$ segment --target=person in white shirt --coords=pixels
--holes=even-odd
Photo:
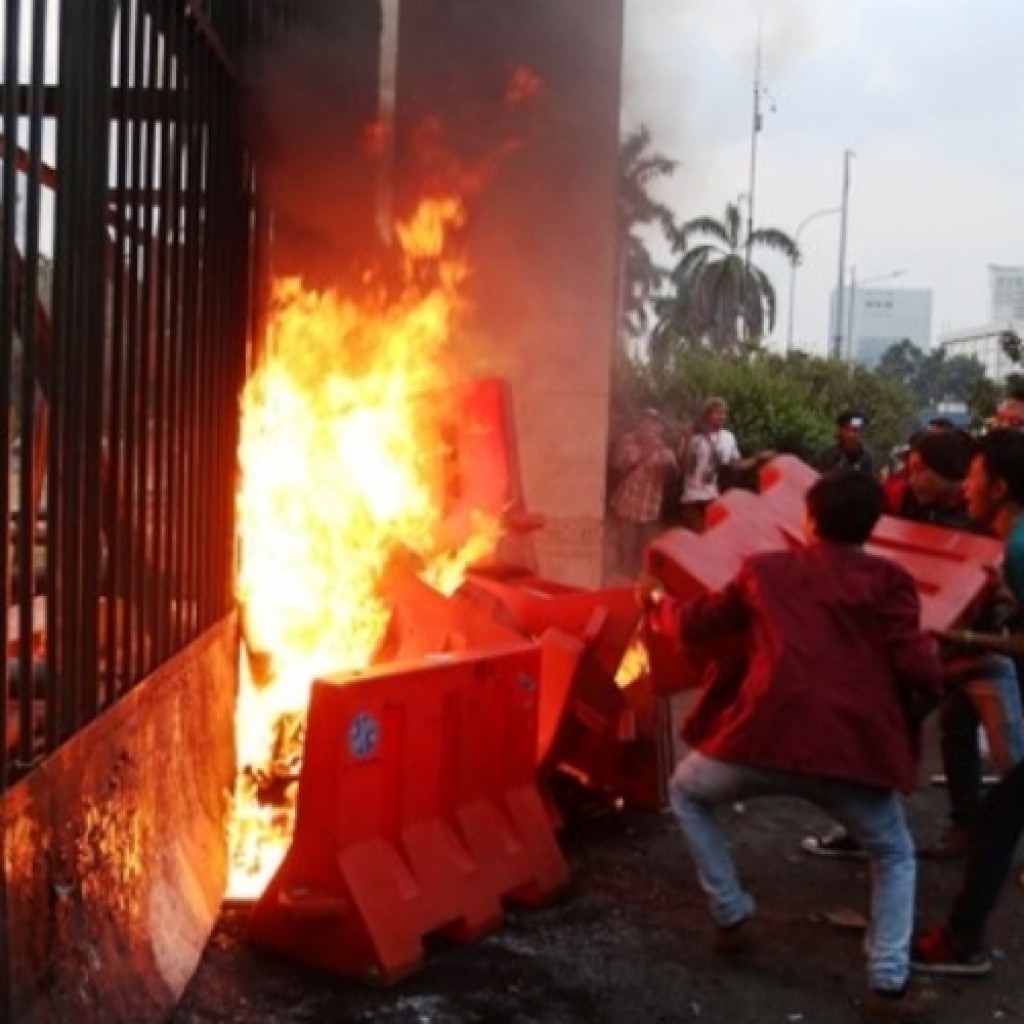
[[[727,428],[728,406],[725,400],[714,396],[704,403],[698,428],[687,444],[682,462],[683,482],[681,500],[681,521],[683,526],[696,532],[704,532],[707,506],[721,495],[723,477],[757,466],[775,453],[764,452],[747,459],[742,458],[735,435]]]

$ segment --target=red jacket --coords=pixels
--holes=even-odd
[[[699,650],[700,644],[735,633],[737,650],[747,655],[712,679],[683,727],[683,738],[708,756],[806,775],[843,779],[886,789],[910,790],[915,783],[917,764],[915,708],[921,697],[928,703],[936,700],[943,677],[934,642],[919,630],[919,599],[910,575],[894,562],[869,554],[855,546],[821,542],[800,550],[766,553],[749,558],[735,579],[721,591],[685,604],[668,597],[657,610],[655,629],[676,631],[684,646]]]

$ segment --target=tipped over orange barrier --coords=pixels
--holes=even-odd
[[[744,558],[754,553],[803,545],[804,494],[819,475],[802,461],[791,456],[779,456],[761,470],[761,490],[758,495],[739,490],[727,492],[709,508],[709,528],[701,536],[684,530],[670,530],[646,549],[646,567],[674,593],[686,598],[720,588],[737,572]],[[1000,561],[1002,550],[999,540],[883,515],[871,536],[867,550],[900,563],[913,577],[921,599],[923,629],[950,629],[971,613],[986,585],[985,566]],[[705,666],[681,655],[666,638],[650,637],[648,642],[653,682],[657,692],[667,693],[699,686]]]

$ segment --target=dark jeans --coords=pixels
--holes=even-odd
[[[947,928],[955,941],[969,949],[980,948],[983,943],[985,926],[1014,862],[1015,849],[1024,827],[1024,761],[1014,767],[989,793],[981,804],[978,821],[977,843],[968,861],[958,894],[953,904]]]
[[[984,728],[993,765],[1001,777],[1024,758],[1024,734],[1017,674],[1010,659],[990,656],[969,661],[949,673],[940,711],[940,738],[942,761],[947,777],[952,823],[972,828],[978,815],[981,797],[981,764],[978,740],[979,722]]]
[[[940,708],[940,741],[941,757],[947,778],[951,822],[966,827],[973,827],[978,816],[981,799],[981,762],[977,733],[979,720],[970,701],[963,693],[947,690]]]

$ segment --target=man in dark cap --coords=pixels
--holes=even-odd
[[[984,942],[985,927],[1011,870],[1024,825],[1024,762],[1019,762],[992,790],[982,804],[968,864],[946,924],[926,930],[915,939],[913,950],[914,969],[922,973],[958,976],[983,975],[992,970],[992,961]],[[981,439],[965,485],[971,513],[987,521],[1005,544],[1003,580],[1019,603],[1024,602],[1024,501],[1024,441],[1018,428],[997,429]],[[1024,655],[1024,635],[1019,631],[986,634],[969,630],[944,635],[949,641],[1016,656]]]
[[[940,747],[949,789],[950,821],[941,836],[918,852],[925,859],[946,860],[968,855],[980,806],[982,775],[978,736],[979,723],[985,734],[993,767],[1003,776],[1024,756],[1024,735],[1020,691],[1012,659],[990,652],[959,652],[947,657],[944,693],[940,710]],[[899,511],[900,517],[947,528],[989,533],[988,528],[970,517],[963,485],[975,450],[973,439],[960,430],[922,433],[914,442],[908,456],[908,489]],[[844,829],[835,829],[825,835],[805,837],[801,845],[810,854],[837,857],[863,857],[863,853]],[[985,607],[971,627],[983,631],[997,631],[996,608]]]
[[[996,654],[977,653],[972,656],[960,654],[947,661],[947,682],[940,714],[940,740],[943,763],[949,784],[950,824],[939,840],[921,850],[922,857],[945,859],[965,856],[969,850],[981,797],[981,770],[977,732],[980,721],[986,735],[994,769],[1003,776],[1024,756],[1024,735],[1019,687],[1012,659]],[[909,454],[909,489],[901,514],[910,519],[956,529],[990,532],[971,518],[963,488],[974,451],[974,441],[960,430],[926,434],[918,440]],[[994,608],[987,608],[974,624],[975,629],[998,631]]]
[[[863,431],[866,425],[866,417],[861,413],[854,410],[846,410],[838,415],[836,419],[837,430],[836,443],[825,450],[820,457],[817,468],[823,473],[840,468],[855,469],[874,476],[874,462],[872,454],[863,444]]]

